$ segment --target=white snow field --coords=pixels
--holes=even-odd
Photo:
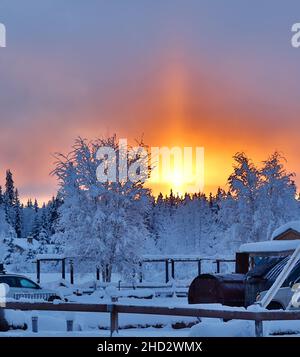
[[[188,305],[187,298],[177,293],[186,293],[191,280],[188,276],[182,281],[170,281],[167,287],[162,288],[161,278],[165,272],[153,271],[153,279],[156,283],[145,281],[142,289],[128,283],[126,288],[119,275],[113,273],[111,285],[95,281],[95,273],[74,274],[75,284],[71,286],[68,282],[69,276],[62,280],[60,273],[41,273],[41,285],[46,288],[56,290],[68,297],[69,302],[87,304],[104,304],[111,303],[111,296],[118,296],[118,302],[124,305],[132,305],[175,308],[180,307],[206,308],[220,310],[230,310],[243,311],[245,308],[223,306],[219,304]],[[151,337],[255,337],[255,325],[253,321],[232,320],[225,322],[221,319],[171,316],[119,313],[119,331],[114,333],[114,336]],[[22,311],[6,310],[5,314],[8,324],[16,328],[5,332],[0,332],[0,336],[73,336],[84,337],[89,336],[110,337],[110,313],[97,313],[41,311]],[[264,252],[293,251],[298,245],[300,241],[270,241],[242,244],[239,252]],[[267,321],[263,323],[263,336],[300,336],[300,320],[295,321]],[[276,235],[285,230],[291,228],[296,230],[299,222],[291,222],[290,224],[278,229]],[[32,317],[38,317],[38,332],[32,332]],[[66,330],[67,320],[73,320],[73,332],[67,332]],[[263,309],[257,306],[251,306],[246,309],[250,311]],[[35,273],[26,273],[25,275],[35,280]],[[209,261],[206,269],[212,271],[214,268]],[[17,328],[27,324],[27,330]],[[232,267],[225,265],[224,267],[229,272]],[[179,269],[183,274],[184,269]]]
[[[254,321],[233,320],[226,322],[220,319],[206,318],[187,317],[133,314],[120,313],[119,318],[119,331],[113,336],[142,337],[209,337],[213,336],[220,337],[255,337]],[[6,310],[5,315],[9,324],[15,326],[27,325],[27,330],[16,329],[5,332],[0,332],[0,337],[34,336],[38,337],[51,336],[103,337],[110,337],[110,315],[106,313],[94,313],[72,312],[24,311]],[[157,306],[162,306],[170,308],[185,307],[206,308],[220,310],[234,310],[243,311],[245,308],[224,306],[217,304],[188,305],[187,298],[172,296],[174,297],[154,297],[150,299],[120,297],[118,302],[124,305]],[[300,336],[300,321],[277,321],[275,322],[264,322],[264,336]],[[90,304],[101,303],[110,303],[111,299],[109,295],[118,291],[115,287],[110,286],[106,289],[100,289],[90,295],[74,296],[69,297],[71,302]],[[38,317],[38,333],[32,332],[32,317]],[[67,320],[73,320],[73,332],[67,332],[66,330]],[[248,310],[258,309],[262,308],[252,306]]]
[[[156,315],[124,314],[119,314],[119,332],[114,334],[114,336],[128,336],[137,337],[141,336],[150,337],[249,337],[255,337],[255,329],[253,321],[232,320],[224,323],[221,319],[203,318],[200,323],[197,318],[189,317],[164,316]],[[110,317],[108,313],[83,313],[41,312],[34,311],[26,312],[6,310],[6,318],[10,324],[21,325],[25,322],[28,326],[28,330],[22,330],[18,329],[0,333],[0,337],[9,336],[34,336],[38,337],[49,336],[110,337]],[[277,321],[275,322],[264,322],[264,336],[300,336],[300,321]],[[140,301],[141,305],[162,306],[186,307],[187,303],[184,299],[173,298],[169,299],[158,298],[151,300],[146,304]],[[244,308],[230,308],[216,304],[211,304],[207,305],[196,305],[200,308],[230,309],[234,310]],[[32,332],[31,319],[32,316],[38,316],[38,333]],[[70,319],[74,320],[74,331],[70,332],[66,332],[66,320]],[[123,299],[119,302],[137,305],[137,299]],[[81,297],[81,302],[85,302],[85,297]]]

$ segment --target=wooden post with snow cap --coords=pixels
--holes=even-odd
[[[118,312],[115,303],[118,302],[118,296],[116,295],[112,295],[111,298],[112,305],[108,305],[108,310],[110,313],[110,329],[111,329],[110,334],[111,338],[113,336],[115,332],[118,333],[119,324],[118,319]]]

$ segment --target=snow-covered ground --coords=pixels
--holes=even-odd
[[[203,319],[200,323],[196,318],[188,317],[179,317],[152,315],[126,314],[120,314],[119,319],[119,332],[114,336],[129,336],[136,337],[140,336],[151,337],[185,337],[189,336],[194,337],[255,337],[254,321],[243,321],[235,320],[224,322],[219,319]],[[75,313],[70,316],[70,313],[52,312],[24,312],[8,311],[7,316],[9,322],[25,322],[29,325],[26,331],[18,329],[0,333],[0,336],[36,336],[40,337],[45,336],[75,336],[110,337],[109,322],[109,315],[106,313]],[[279,321],[277,322],[264,322],[264,336],[300,336],[300,321]],[[31,316],[38,316],[39,333],[33,333],[31,326]],[[66,319],[74,318],[74,331],[70,332],[66,332]]]
[[[29,311],[27,312],[6,310],[6,318],[10,324],[21,326],[25,324],[28,326],[27,330],[14,330],[0,333],[0,336],[80,336],[110,336],[110,315],[107,313],[82,313],[35,311]],[[193,317],[163,316],[159,315],[126,314],[119,314],[119,336],[189,336],[190,327],[198,323],[198,319]],[[156,306],[183,306],[188,303],[185,298],[154,298],[150,300],[123,298],[118,302],[125,304]],[[80,296],[74,297],[74,302],[87,303],[109,303],[111,299],[105,298],[100,300],[96,293],[90,296]],[[39,333],[32,333],[32,316],[38,316]],[[66,321],[71,319],[74,321],[74,332],[66,332]]]
[[[219,319],[211,319],[205,318],[200,320],[195,317],[187,317],[133,314],[119,314],[119,331],[117,336],[174,337],[183,337],[192,336],[196,337],[221,336],[232,336],[236,337],[255,336],[254,321],[241,321],[235,320],[224,322]],[[35,311],[18,311],[6,310],[6,318],[11,326],[28,326],[25,330],[19,328],[5,332],[1,332],[0,336],[47,336],[110,337],[110,315],[106,313],[82,313]],[[106,287],[102,285],[93,291],[96,287],[94,274],[75,274],[76,285],[70,286],[67,281],[62,281],[59,273],[46,273],[41,276],[43,286],[69,294],[69,301],[79,303],[91,304],[100,303],[111,303],[111,295],[119,295],[119,303],[129,305],[164,306],[169,308],[176,307],[189,307],[186,297],[179,297],[174,294],[170,297],[156,296],[155,289],[144,288],[136,289],[118,289],[119,276],[113,275],[113,284]],[[300,336],[300,321],[280,321],[278,322],[264,322],[264,336]],[[243,308],[226,307],[219,304],[212,304],[208,305],[192,305],[192,307],[198,307],[214,309],[234,309],[243,310]],[[38,333],[32,333],[32,316],[38,316]],[[77,289],[83,291],[90,289],[90,293],[79,296],[71,293]],[[73,332],[67,332],[66,328],[67,320],[73,320]],[[25,274],[30,277],[35,281],[35,274]],[[134,292],[139,298],[125,297],[131,296]],[[63,282],[67,287],[58,287]],[[175,292],[176,282],[171,282],[174,286]],[[142,298],[151,295],[150,299]]]
[[[209,337],[213,336],[224,337],[251,337],[255,336],[255,327],[253,321],[247,321],[233,320],[225,322],[220,319],[204,318],[200,320],[195,317],[187,317],[133,314],[125,314],[119,314],[119,332],[114,336],[128,336],[137,337],[141,336],[150,337]],[[82,313],[35,311],[20,311],[6,310],[6,317],[10,325],[18,326],[27,325],[27,330],[17,329],[0,333],[0,336],[36,336],[40,337],[47,336],[110,337],[110,315],[107,313]],[[156,297],[149,299],[120,298],[118,302],[128,305],[157,306],[165,306],[169,308],[176,307],[191,307],[187,303],[187,299],[175,297],[169,298]],[[300,336],[300,321],[277,321],[275,322],[264,322],[264,336]],[[110,302],[109,297],[99,298],[99,292],[97,291],[91,295],[74,296],[72,301],[80,303],[106,303]],[[206,305],[193,305],[193,307],[216,309],[237,310],[244,310],[244,308],[225,307],[219,304],[208,304]],[[32,316],[38,317],[38,333],[32,333]],[[66,331],[67,320],[73,320],[73,332]]]

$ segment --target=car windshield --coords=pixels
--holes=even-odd
[[[38,285],[28,279],[24,278],[20,278],[19,281],[19,283],[20,287],[25,288],[38,289],[39,287]]]
[[[255,257],[255,264],[253,269],[248,272],[247,276],[250,277],[262,277],[270,271],[270,270],[284,259],[283,257]]]
[[[284,258],[266,273],[264,277],[268,280],[273,281],[275,281],[289,260],[291,256],[288,256]],[[282,285],[282,287],[286,287],[289,286],[291,282],[294,282],[298,280],[300,276],[300,260],[299,260],[291,271],[290,273]]]
[[[5,283],[8,285],[12,288],[24,288],[39,289],[39,287],[37,284],[26,278],[21,277],[9,276],[0,276],[0,283]]]

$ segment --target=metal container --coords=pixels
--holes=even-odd
[[[191,304],[219,303],[221,304],[231,306],[245,306],[245,274],[201,274],[193,280],[190,286],[188,294],[188,302]]]

